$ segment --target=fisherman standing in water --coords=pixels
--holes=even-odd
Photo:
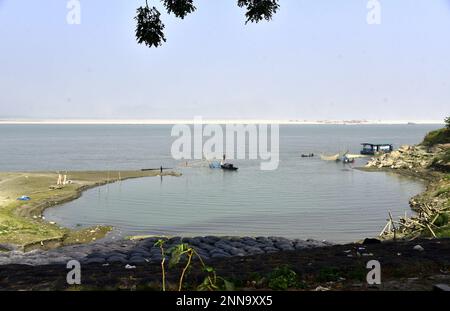
[[[221,162],[221,165],[224,165],[226,160],[226,154],[223,154],[223,158]]]

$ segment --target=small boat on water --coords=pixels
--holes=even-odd
[[[346,164],[354,163],[355,162],[355,158],[348,157],[347,155],[344,155],[342,158],[343,163]]]
[[[230,163],[226,163],[225,160],[226,162],[226,156],[224,153],[223,158],[223,159],[220,164],[220,168],[224,170],[234,171],[238,170],[238,168],[234,166],[234,165]]]
[[[229,163],[224,163],[226,164],[222,164],[221,167],[223,170],[227,170],[234,171],[238,170],[238,167],[235,167],[233,164]]]

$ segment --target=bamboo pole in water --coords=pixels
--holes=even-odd
[[[389,213],[389,217],[392,224],[394,235],[394,242],[396,239],[396,233],[397,229],[396,231],[396,226],[395,226],[391,212],[390,210]]]

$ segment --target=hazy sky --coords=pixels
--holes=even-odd
[[[0,0],[0,118],[191,118],[198,115],[208,118],[333,119],[441,119],[450,112],[450,0],[382,0],[382,25],[366,24],[367,0],[280,0],[281,9],[272,22],[245,25],[244,11],[236,6],[236,0],[196,0],[197,11],[183,20],[163,14],[168,42],[163,47],[150,49],[137,44],[134,37],[135,11],[146,0],[80,0],[82,7],[81,25],[67,25],[67,0]],[[159,1],[148,0],[160,7]]]

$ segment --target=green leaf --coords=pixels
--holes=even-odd
[[[139,7],[137,10],[137,16],[134,18],[137,22],[135,33],[136,31],[136,38],[139,44],[145,44],[150,47],[154,46],[155,47],[161,46],[163,42],[167,42],[163,32],[165,27],[160,18],[161,14],[155,7],[151,8],[146,6],[144,7]]]
[[[180,262],[182,254],[183,254],[183,249],[180,244],[180,246],[173,247],[170,252],[171,256],[169,260],[169,268],[173,268],[174,267]]]
[[[154,245],[155,246],[160,247],[164,245],[165,241],[161,239],[157,241],[156,241]]]

